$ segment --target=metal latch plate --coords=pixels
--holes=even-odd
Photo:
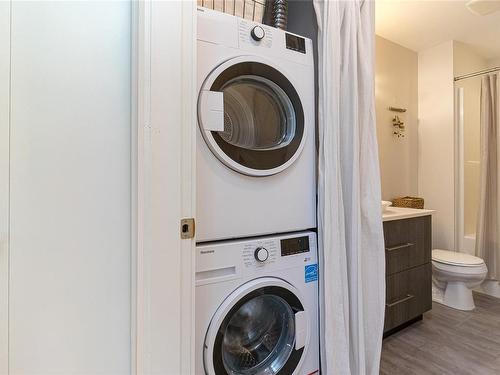
[[[183,218],[185,219],[181,219],[180,231],[181,235],[181,239],[190,239],[194,238],[195,232],[195,222],[194,218]]]

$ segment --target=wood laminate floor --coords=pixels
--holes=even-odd
[[[433,310],[423,315],[424,319],[385,339],[383,343],[380,374],[391,375],[430,374],[449,375],[500,375],[500,299],[475,293],[474,297],[477,308],[469,313],[449,308],[433,302]]]

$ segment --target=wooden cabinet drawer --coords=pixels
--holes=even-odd
[[[386,252],[386,275],[391,275],[398,272],[427,263],[431,261],[431,216],[426,216],[414,218],[384,222],[384,233]]]
[[[432,308],[431,269],[431,263],[427,264],[394,274],[386,278],[386,300],[385,323],[384,332],[400,325],[418,316]]]

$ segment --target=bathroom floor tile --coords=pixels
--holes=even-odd
[[[476,309],[470,312],[458,311],[439,304],[433,303],[433,310],[424,315],[424,320],[416,323],[384,340],[383,344],[380,373],[384,375],[454,374],[467,375],[495,375],[500,374],[500,299],[478,294],[474,294]]]

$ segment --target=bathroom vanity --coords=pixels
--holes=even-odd
[[[431,223],[433,210],[390,207],[383,213],[386,263],[386,302],[384,336],[388,336],[396,331],[405,327],[414,322],[422,319],[422,314],[432,308],[432,284],[431,251],[432,244]]]

